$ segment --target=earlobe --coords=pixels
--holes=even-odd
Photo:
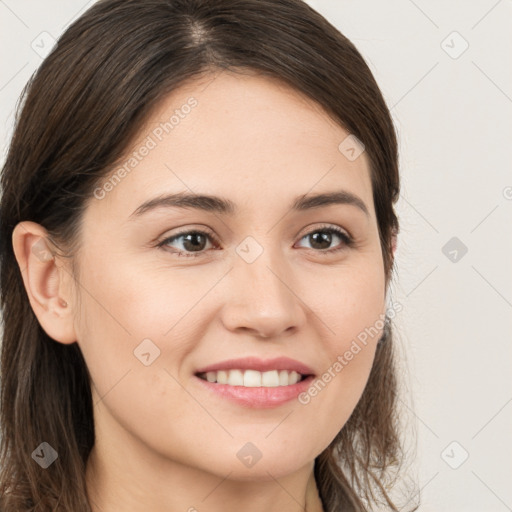
[[[397,246],[397,233],[395,233],[392,235],[392,239],[391,243],[392,247],[392,253],[394,259],[395,255],[395,254]]]
[[[48,242],[48,232],[40,225],[30,221],[24,221],[17,224],[13,231],[12,238],[13,248],[22,276],[26,292],[32,308],[41,326],[52,339],[62,343],[69,344],[76,341],[76,337],[73,322],[72,308],[66,291],[66,284],[69,280],[67,271],[56,265],[56,257]]]

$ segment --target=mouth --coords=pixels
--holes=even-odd
[[[227,400],[246,409],[273,409],[284,405],[295,399],[309,388],[315,378],[313,374],[301,374],[295,371],[279,370],[269,370],[261,372],[254,370],[231,369],[196,373],[195,377],[200,389],[207,393],[209,398],[218,397],[222,400]]]
[[[250,388],[259,387],[270,388],[292,386],[314,375],[311,374],[303,374],[293,370],[271,370],[262,372],[250,369],[231,369],[227,370],[223,370],[203,372],[197,372],[195,375],[203,380],[213,384],[222,384],[230,386],[238,386]]]
[[[239,406],[247,408],[274,408],[286,404],[308,389],[315,377],[313,369],[303,362],[283,356],[265,360],[254,356],[227,360],[213,363],[205,367],[197,368],[194,376],[200,388],[211,397],[218,397],[222,400],[226,399]]]

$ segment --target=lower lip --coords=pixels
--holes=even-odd
[[[194,376],[206,389],[238,404],[246,407],[255,408],[272,408],[277,407],[295,398],[301,393],[307,390],[314,378],[311,374],[305,379],[297,383],[292,385],[272,387],[255,387],[233,386],[226,384],[213,383],[196,376]]]

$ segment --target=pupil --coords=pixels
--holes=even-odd
[[[202,238],[200,237],[204,236],[199,233],[193,233],[185,236],[184,245],[187,250],[196,251],[194,250],[202,249],[204,244],[204,238],[203,241],[203,245],[200,241],[199,244],[191,242],[192,241],[197,237]],[[191,247],[187,247],[187,243],[191,243]]]
[[[312,247],[317,248],[324,249],[329,247],[331,242],[331,234],[327,232],[318,232],[311,235],[310,235],[313,240]],[[315,247],[315,246],[318,242],[317,238],[321,238],[320,244],[322,241],[327,243],[327,247]]]

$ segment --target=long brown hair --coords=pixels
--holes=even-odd
[[[45,227],[52,241],[69,258],[79,250],[81,217],[98,184],[106,177],[158,102],[181,84],[211,70],[249,70],[283,80],[317,102],[340,125],[363,142],[371,167],[371,180],[387,284],[394,270],[390,236],[399,230],[394,208],[399,194],[398,150],[394,127],[386,104],[367,64],[352,43],[318,13],[300,0],[100,0],[66,30],[24,89],[16,116],[15,128],[1,176],[0,249],[3,337],[1,357],[1,405],[0,499],[3,511],[90,511],[85,484],[85,466],[94,441],[93,410],[88,370],[77,343],[66,345],[53,341],[40,326],[31,308],[11,243],[12,232],[18,222],[29,219]],[[398,510],[388,495],[392,475],[400,468],[403,456],[397,413],[397,388],[392,326],[389,322],[377,347],[373,367],[361,399],[349,419],[332,443],[315,460],[315,477],[325,511],[368,511],[377,500],[387,504],[388,510]],[[32,460],[31,453],[42,442],[48,442],[60,456],[44,471]]]

